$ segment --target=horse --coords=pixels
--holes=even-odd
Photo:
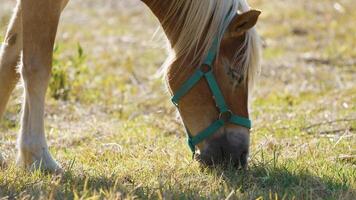
[[[158,20],[168,40],[169,46],[169,56],[162,66],[165,81],[188,135],[188,143],[193,153],[198,152],[195,158],[208,166],[229,162],[237,166],[246,167],[248,163],[249,148],[250,140],[249,100],[254,82],[260,68],[261,48],[261,43],[255,27],[261,12],[250,8],[246,0],[141,0],[152,12]],[[0,52],[0,117],[2,116],[12,91],[17,83],[21,80],[24,91],[21,119],[21,126],[17,144],[18,155],[16,161],[17,165],[26,169],[41,169],[53,172],[61,170],[61,166],[50,154],[46,140],[44,126],[44,116],[45,96],[51,75],[52,55],[57,29],[61,14],[70,0],[17,0],[17,4],[8,27],[3,45]]]

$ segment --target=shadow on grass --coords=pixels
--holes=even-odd
[[[218,173],[223,174],[223,177],[229,188],[237,188],[245,197],[254,198],[263,197],[263,199],[283,199],[351,199],[355,199],[356,192],[349,184],[349,179],[352,177],[343,177],[343,180],[325,176],[319,177],[312,174],[306,169],[293,172],[286,168],[281,168],[270,166],[259,166],[255,165],[250,167],[250,169],[246,171],[226,170],[214,170],[214,173]]]
[[[151,199],[224,199],[228,196],[232,199],[255,199],[261,197],[264,199],[354,199],[356,194],[355,189],[351,187],[346,179],[352,177],[345,177],[345,180],[341,180],[335,181],[335,177],[317,177],[306,171],[302,171],[294,172],[287,169],[270,166],[255,165],[246,171],[230,169],[203,169],[204,173],[215,176],[219,181],[218,190],[214,191],[208,190],[202,192],[202,188],[209,188],[209,183],[196,179],[200,175],[192,176],[188,173],[185,180],[182,176],[179,180],[171,181],[171,175],[161,174],[162,183],[149,185],[145,185],[135,182],[133,178],[129,175],[124,177],[119,177],[114,174],[111,177],[106,175],[88,176],[86,174],[80,175],[75,174],[70,171],[59,177],[54,177],[48,174],[48,179],[43,180],[46,175],[42,175],[42,180],[33,182],[25,179],[18,183],[7,184],[0,183],[0,197],[17,198],[30,197],[35,199],[39,198],[68,199],[96,197],[110,199],[128,198]],[[196,186],[195,182],[206,185]],[[21,185],[20,187],[14,188],[16,184]]]
[[[337,181],[331,177],[317,177],[306,171],[299,172],[294,172],[287,169],[268,166],[259,166],[251,166],[249,170],[245,171],[229,169],[209,169],[207,172],[217,177],[222,177],[218,190],[206,193],[200,189],[204,187],[209,187],[208,182],[206,186],[194,187],[194,184],[188,184],[194,180],[166,181],[163,180],[161,185],[144,186],[134,182],[129,176],[120,179],[96,178],[90,178],[87,180],[69,175],[64,182],[67,184],[82,185],[83,189],[76,188],[85,193],[86,190],[91,191],[110,191],[112,192],[119,191],[123,197],[135,196],[144,199],[160,198],[177,199],[223,199],[230,195],[230,198],[235,199],[245,198],[248,199],[255,199],[259,197],[266,199],[275,199],[276,195],[280,199],[340,199],[354,199],[356,192],[351,187],[346,179],[352,177],[347,177],[342,181]],[[72,190],[67,189],[70,193],[61,195],[57,197],[72,196]],[[170,180],[163,174],[162,179]]]

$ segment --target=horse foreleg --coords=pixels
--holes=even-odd
[[[16,71],[16,67],[20,57],[20,53],[22,49],[22,16],[20,2],[18,3],[15,10],[9,25],[8,28],[3,45],[0,51],[0,118],[1,118],[12,91],[19,79],[19,75]]]
[[[24,84],[25,101],[23,105],[23,110],[20,134],[18,141],[19,154],[18,155],[17,163],[27,168],[40,168],[46,170],[55,171],[61,168],[52,157],[48,149],[44,131],[44,115],[45,95],[48,85],[51,71],[52,55],[53,47],[59,19],[61,11],[62,2],[57,0],[21,0],[21,4],[23,24],[23,55],[22,59],[23,63],[21,70],[22,79]]]

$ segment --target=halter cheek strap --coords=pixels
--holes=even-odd
[[[239,125],[250,129],[252,125],[251,121],[247,118],[243,117],[233,114],[227,105],[212,70],[214,61],[219,47],[219,42],[218,38],[216,38],[205,59],[203,63],[193,74],[190,78],[183,83],[181,87],[177,90],[172,98],[173,105],[179,106],[179,102],[200,80],[204,78],[207,82],[211,91],[217,107],[220,113],[217,119],[213,122],[205,129],[194,136],[189,132],[188,128],[184,125],[186,129],[188,137],[188,144],[194,156],[196,150],[195,146],[200,143],[205,139],[211,136],[223,126],[228,123]]]

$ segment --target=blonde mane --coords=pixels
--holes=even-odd
[[[168,11],[167,22],[170,17],[175,17],[176,26],[172,30],[180,33],[177,41],[170,49],[170,55],[164,64],[162,68],[165,72],[174,60],[183,60],[185,65],[194,66],[193,63],[201,63],[211,47],[214,40],[218,35],[220,42],[229,24],[237,12],[241,13],[249,10],[250,8],[246,0],[187,0],[183,1],[179,0],[172,1]],[[241,49],[236,49],[236,59],[231,64],[235,66],[243,66],[237,70],[243,74],[245,83],[248,83],[250,89],[254,84],[255,78],[259,71],[260,67],[260,50],[261,48],[259,36],[254,28],[246,33],[245,41]],[[186,59],[188,55],[193,55],[191,60]],[[182,68],[187,66],[178,66]]]

